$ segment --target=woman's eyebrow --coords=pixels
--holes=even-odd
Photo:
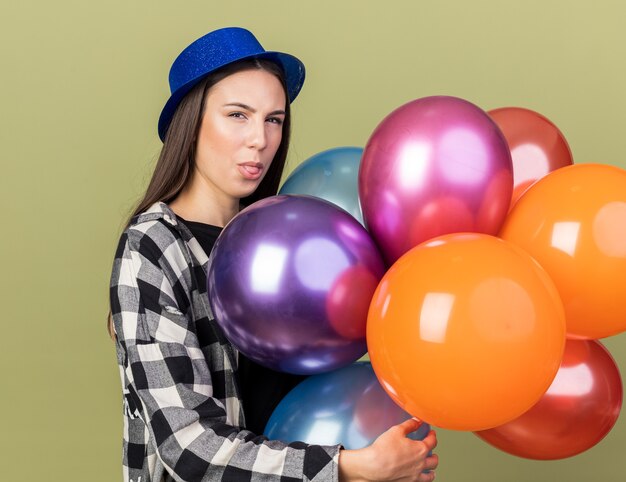
[[[234,102],[226,104],[225,103],[224,107],[238,107],[253,113],[255,113],[258,111],[256,109],[246,104],[237,102]],[[276,110],[271,112],[267,115],[286,115],[286,114],[285,110]]]

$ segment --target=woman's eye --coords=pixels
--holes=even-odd
[[[271,117],[267,119],[270,123],[274,123],[278,125],[282,125],[283,123],[283,119],[278,117]]]
[[[240,112],[233,112],[229,114],[229,117],[240,118],[245,118],[245,117],[244,113]]]

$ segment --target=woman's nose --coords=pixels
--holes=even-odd
[[[250,123],[250,127],[248,135],[248,145],[259,150],[264,148],[267,144],[266,123],[262,120],[256,120]]]

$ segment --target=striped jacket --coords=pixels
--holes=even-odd
[[[149,210],[134,217],[122,235],[115,254],[110,287],[110,301],[117,341],[116,350],[122,385],[124,414],[123,466],[124,480],[128,482],[197,481],[338,481],[339,446],[322,446],[274,441],[247,431],[236,380],[237,353],[213,319],[206,290],[207,255],[187,228],[164,203],[155,203]]]

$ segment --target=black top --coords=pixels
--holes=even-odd
[[[239,352],[238,369],[236,373],[237,382],[240,389],[247,429],[258,435],[262,434],[271,415],[278,404],[287,393],[300,382],[306,378],[306,376],[278,372],[262,366],[247,358],[244,354]],[[185,220],[179,216],[177,216],[189,229],[208,256],[222,230],[221,227]]]

